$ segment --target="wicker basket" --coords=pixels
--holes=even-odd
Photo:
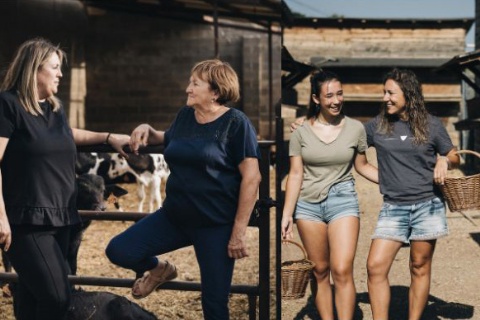
[[[452,212],[454,211],[469,210],[480,209],[480,174],[475,174],[475,175],[460,177],[449,177],[445,178],[444,185],[440,186],[442,192],[449,207]],[[472,154],[480,158],[480,154],[474,151],[466,150],[459,150],[456,154]]]
[[[304,297],[306,289],[306,287],[311,276],[312,270],[314,268],[315,264],[311,261],[307,259],[307,255],[305,249],[299,244],[293,241],[289,240],[283,240],[284,243],[291,243],[295,245],[302,250],[304,257],[302,260],[286,261],[282,262],[281,267],[282,298],[287,299],[295,299]]]

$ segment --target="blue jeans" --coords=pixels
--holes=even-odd
[[[215,319],[222,320],[229,319],[228,300],[231,284],[235,259],[228,257],[227,247],[232,231],[232,225],[224,225],[209,227],[198,227],[194,228],[174,225],[163,211],[159,210],[145,217],[111,240],[106,249],[106,254],[111,262],[124,268],[131,269],[138,274],[142,274],[146,271],[155,268],[158,262],[156,256],[188,246],[193,245],[201,273],[202,306],[205,319]]]

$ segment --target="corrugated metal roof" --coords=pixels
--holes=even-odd
[[[476,50],[471,52],[470,52],[459,55],[458,55],[447,61],[441,66],[440,65],[440,70],[444,69],[447,70],[459,70],[467,68],[469,68],[480,65],[480,50]]]
[[[351,67],[379,67],[377,68],[396,67],[435,68],[440,66],[448,61],[448,58],[385,58],[381,57],[377,58],[360,58],[338,57],[340,58],[332,57],[322,57],[320,56],[311,58],[312,65],[320,67],[338,67],[342,68]]]
[[[279,25],[281,22],[283,7],[280,0],[82,0],[86,6],[108,10],[124,11],[126,12],[175,19],[187,20],[193,22],[204,22],[204,16],[212,16],[216,13],[219,19],[224,18],[246,22],[251,22],[264,27],[268,27],[271,23]]]
[[[356,18],[295,18],[288,23],[288,27],[300,27],[323,28],[336,28],[340,29],[349,28],[363,28],[398,29],[434,29],[457,28],[462,28],[466,30],[470,29],[474,21],[474,18],[441,19],[378,19]]]

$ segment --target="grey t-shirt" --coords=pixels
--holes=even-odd
[[[336,139],[330,143],[325,143],[313,132],[309,121],[305,121],[305,123],[292,133],[289,146],[289,156],[302,156],[304,172],[303,181],[299,198],[304,201],[313,203],[317,203],[325,199],[331,186],[336,183],[354,179],[351,170],[356,152],[365,152],[367,147],[365,130],[361,122],[351,118],[345,117],[344,125]]]
[[[408,122],[400,121],[394,122],[394,129],[391,135],[378,134],[377,129],[378,117],[372,119],[365,124],[368,145],[376,148],[378,162],[380,191],[383,195],[385,202],[396,204],[411,204],[431,199],[436,196],[441,196],[440,190],[435,186],[433,179],[433,172],[436,162],[437,154],[445,155],[454,147],[450,138],[439,118],[428,115],[429,138],[426,144],[418,145],[413,144],[413,137]]]

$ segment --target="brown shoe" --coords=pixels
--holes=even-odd
[[[165,261],[165,265],[160,276],[153,275],[150,271],[146,271],[142,277],[137,279],[134,283],[131,293],[134,299],[139,299],[143,298],[147,296],[156,289],[162,284],[173,279],[177,277],[177,270],[175,265]]]

